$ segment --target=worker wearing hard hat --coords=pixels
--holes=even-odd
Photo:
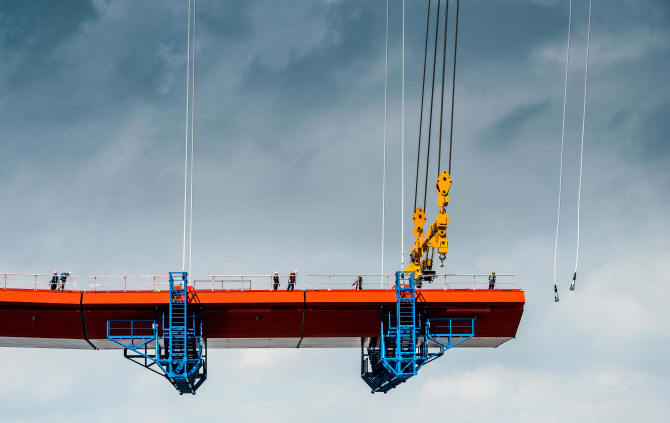
[[[287,291],[293,291],[295,286],[297,273],[297,269],[295,272],[290,273],[289,278],[288,284]]]
[[[495,271],[493,271],[488,280],[489,280],[489,285],[488,289],[494,289],[496,281],[496,276]]]
[[[49,283],[50,289],[55,291],[57,287],[58,281],[58,272],[54,272],[54,273]]]
[[[63,272],[61,274],[58,287],[56,291],[64,292],[64,287],[67,280],[67,277],[71,275],[71,272]]]
[[[273,290],[277,290],[279,287],[280,286],[278,272],[275,272],[273,277],[272,278],[272,282]]]
[[[363,279],[362,275],[358,275],[357,279],[352,285],[352,286],[356,286],[355,290],[362,290]]]

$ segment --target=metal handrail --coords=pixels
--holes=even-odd
[[[123,286],[123,291],[127,292],[128,285],[133,286],[152,286],[152,291],[157,291],[157,287],[164,286],[169,286],[169,282],[160,282],[161,279],[165,279],[169,280],[169,276],[165,275],[132,275],[110,276],[99,276],[88,276],[87,278],[93,279],[94,283],[89,285],[94,289],[94,292],[97,292],[99,286]],[[144,283],[134,282],[128,283],[128,278],[151,278],[153,279],[152,283]],[[123,283],[98,283],[98,279],[123,279]]]
[[[49,286],[51,281],[42,282],[37,280],[38,278],[45,277],[52,278],[53,276],[57,276],[60,282],[61,275],[47,274],[37,274],[15,273],[0,273],[0,284],[2,284],[1,288],[6,290],[8,284],[28,285],[32,285],[34,290],[38,290],[38,285],[46,285],[46,290]],[[69,275],[65,277],[67,278],[66,283],[77,286],[76,281],[78,277],[73,275]],[[8,276],[29,277],[35,279],[30,281],[12,280],[8,280]]]

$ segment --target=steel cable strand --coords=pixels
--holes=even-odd
[[[445,17],[444,43],[443,50],[443,58],[442,81],[441,96],[440,119],[439,137],[438,148],[438,163],[437,172],[438,178],[440,173],[441,159],[441,145],[442,139],[443,119],[444,97],[444,89],[446,77],[446,59],[447,37],[448,22],[449,4],[449,0],[447,0],[446,6]]]
[[[194,120],[195,98],[195,42],[196,20],[196,0],[193,0],[193,44],[192,57],[193,61],[192,84],[192,94],[191,117],[191,164],[190,187],[190,219],[189,242],[189,275],[192,275],[192,246],[193,212],[193,169],[194,147]]]
[[[424,198],[423,209],[425,213],[426,207],[426,197],[427,191],[428,173],[430,154],[430,147],[432,135],[432,122],[433,114],[434,94],[435,74],[437,55],[437,45],[439,29],[440,4],[440,0],[438,0],[438,4],[436,20],[435,39],[435,43],[433,59],[433,70],[432,74],[431,95],[431,103],[429,121],[429,125],[428,144],[427,149],[426,170],[426,174],[424,190]]]
[[[386,32],[385,55],[385,73],[384,96],[384,120],[383,143],[383,170],[382,193],[382,248],[381,275],[384,274],[384,249],[385,227],[385,185],[386,163],[386,138],[387,116],[387,93],[388,71],[388,41],[389,7],[389,0],[387,0],[386,7]],[[381,276],[381,288],[384,289],[384,277]],[[415,196],[415,202],[416,200],[416,194]]]
[[[582,130],[581,139],[580,168],[579,179],[578,199],[577,222],[577,244],[575,268],[573,279],[570,289],[574,291],[575,287],[579,256],[580,238],[580,213],[582,181],[583,161],[584,144],[585,122],[585,117],[587,94],[588,63],[589,56],[590,36],[591,20],[592,0],[589,1],[589,19],[587,35],[587,46],[586,55],[585,76],[584,89],[583,112]]]
[[[187,75],[186,80],[187,84],[186,103],[186,116],[185,139],[185,166],[184,199],[184,212],[183,235],[183,263],[182,270],[186,272],[186,235],[187,213],[187,201],[188,179],[188,140],[189,118],[189,105],[190,95],[189,91],[190,85],[190,24],[191,1],[189,0],[189,4],[187,30]]]
[[[567,92],[569,58],[570,45],[571,25],[571,6],[572,0],[570,0],[569,7],[569,18],[568,37],[566,55],[565,80],[564,89],[563,117],[562,122],[561,149],[560,159],[559,174],[558,212],[557,215],[557,223],[555,243],[554,266],[554,274],[553,274],[555,294],[555,301],[558,302],[559,298],[557,288],[556,278],[557,258],[557,250],[560,222],[561,203],[562,191],[562,180],[563,158],[564,144],[565,126],[566,114]]]
[[[451,113],[450,136],[449,160],[448,171],[450,175],[451,173],[452,154],[453,138],[454,109],[455,95],[456,66],[457,52],[458,35],[459,23],[459,18],[460,0],[457,0],[457,12],[456,21],[455,36],[454,59],[453,79],[452,86],[452,102]]]
[[[428,0],[428,13],[426,29],[426,35],[424,57],[422,91],[420,113],[419,138],[418,139],[417,165],[416,172],[415,193],[414,210],[416,210],[417,197],[418,193],[418,184],[420,161],[421,138],[422,132],[422,125],[424,102],[426,76],[427,54],[428,48],[429,30],[430,18],[431,0]],[[387,1],[387,22],[388,20],[388,0]]]

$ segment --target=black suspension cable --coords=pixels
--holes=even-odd
[[[455,36],[454,59],[453,81],[452,86],[452,96],[451,119],[450,146],[449,149],[449,164],[448,171],[451,175],[452,151],[454,113],[455,84],[456,76],[456,66],[457,50],[458,34],[459,12],[460,0],[457,0],[457,12],[456,21]]]
[[[441,155],[442,132],[443,124],[443,118],[444,96],[444,89],[446,77],[446,56],[447,38],[448,18],[449,4],[449,0],[447,0],[447,9],[445,15],[444,45],[443,50],[443,58],[442,81],[441,103],[440,114],[439,144],[438,151],[438,166],[437,170],[438,178],[440,173]]]
[[[421,145],[422,125],[424,98],[425,88],[426,74],[427,52],[428,42],[429,28],[430,18],[431,0],[428,0],[428,14],[426,30],[425,52],[424,57],[423,80],[422,90],[421,105],[420,119],[419,136],[418,146],[417,161],[416,178],[415,189],[415,195],[414,210],[416,210],[418,187],[419,168],[420,162],[420,149]]]
[[[428,173],[430,153],[430,147],[432,131],[433,106],[434,102],[434,93],[435,73],[435,69],[437,57],[437,44],[439,28],[440,0],[438,0],[438,4],[436,21],[435,38],[435,44],[434,53],[432,81],[431,92],[431,102],[429,124],[428,146],[427,149],[426,172],[426,177],[424,191],[424,206],[423,208],[425,212],[426,206],[426,199],[427,189]]]

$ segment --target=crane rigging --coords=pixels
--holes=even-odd
[[[417,207],[418,186],[431,9],[431,0],[428,8],[413,220],[414,241],[408,266],[392,275],[384,275],[382,254],[382,275],[382,288],[362,293],[363,275],[358,276],[356,289],[331,292],[330,281],[330,276],[327,289],[294,290],[297,271],[288,275],[290,290],[278,293],[279,275],[254,275],[263,278],[271,278],[274,288],[252,289],[251,281],[239,276],[240,289],[223,288],[228,281],[211,276],[211,285],[195,287],[204,281],[192,278],[194,102],[195,80],[195,0],[189,0],[185,161],[183,269],[164,276],[94,276],[93,291],[41,292],[37,290],[38,278],[52,275],[22,275],[35,278],[33,290],[7,288],[7,273],[0,295],[0,319],[13,324],[0,326],[0,346],[44,346],[51,348],[123,349],[124,357],[166,378],[180,394],[194,394],[207,378],[207,349],[212,348],[250,348],[361,347],[361,377],[373,392],[386,393],[418,373],[421,368],[455,347],[496,347],[515,337],[525,302],[524,293],[517,289],[477,290],[475,279],[484,275],[438,275],[445,278],[444,288],[421,290],[423,281],[432,281],[438,276],[432,268],[436,251],[442,268],[448,252],[447,229],[450,223],[447,209],[452,181],[451,173],[459,12],[460,0],[456,8],[448,168],[442,171],[441,164],[449,6],[448,0],[438,0],[433,61],[423,207]],[[434,220],[425,231],[433,114],[439,31],[443,30],[442,65],[436,189],[438,212]],[[98,291],[98,278],[123,278],[123,291]],[[153,278],[153,290],[127,290],[126,278]],[[453,290],[447,282],[447,276],[472,276],[472,289]],[[403,126],[404,121],[404,4],[403,0]],[[190,199],[187,272],[187,204],[189,191]],[[386,80],[385,75],[384,174],[386,138]],[[440,9],[444,3],[444,25],[440,24]],[[388,1],[386,59],[388,65]],[[393,287],[388,284],[388,276],[395,276]],[[57,321],[59,325],[46,325],[41,322]],[[384,211],[382,209],[382,249]]]
[[[405,272],[412,272],[419,282],[423,280],[431,281],[436,272],[432,269],[434,262],[434,255],[436,249],[442,268],[448,252],[448,242],[446,233],[449,222],[449,215],[445,212],[449,201],[449,192],[452,183],[451,172],[455,94],[456,68],[460,0],[457,0],[452,83],[452,97],[449,148],[449,165],[448,170],[440,171],[442,147],[442,141],[446,71],[447,42],[449,7],[449,0],[446,0],[444,19],[441,86],[440,107],[440,123],[438,141],[438,161],[437,168],[438,176],[436,185],[438,213],[434,221],[430,226],[427,232],[423,232],[426,219],[426,205],[430,159],[430,148],[432,133],[433,104],[434,90],[436,71],[438,36],[440,28],[440,2],[438,1],[435,31],[435,43],[433,55],[433,68],[431,94],[431,105],[429,119],[428,144],[426,154],[426,172],[424,190],[424,208],[416,207],[416,202],[418,187],[418,176],[421,158],[421,131],[423,116],[423,91],[420,118],[420,126],[417,159],[417,180],[415,186],[415,210],[412,216],[414,226],[413,233],[416,239],[410,253],[410,264],[405,268]],[[428,27],[426,36],[425,57],[428,50]],[[427,27],[431,24],[429,11]],[[424,61],[424,87],[426,78]]]

